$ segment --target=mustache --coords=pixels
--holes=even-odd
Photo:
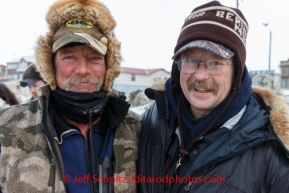
[[[100,83],[100,79],[96,77],[87,77],[89,76],[83,77],[76,76],[73,76],[69,77],[66,81],[66,91],[70,91],[72,86],[75,84],[81,84],[83,83],[92,84],[96,86],[96,89],[97,91],[100,90],[101,86]]]
[[[188,82],[188,89],[189,91],[195,89],[207,91],[211,91],[215,94],[217,94],[218,90],[218,86],[215,83],[207,81],[199,81],[195,79],[193,79]]]

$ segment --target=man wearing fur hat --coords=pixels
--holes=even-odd
[[[136,183],[131,178],[136,175],[136,162],[138,150],[137,146],[140,127],[140,116],[128,110],[130,105],[125,101],[124,94],[112,89],[113,80],[120,72],[121,57],[120,52],[120,44],[112,32],[116,25],[115,21],[107,8],[101,3],[95,0],[58,0],[50,8],[45,19],[49,26],[49,32],[38,39],[36,50],[36,60],[37,68],[48,85],[39,89],[40,99],[23,105],[6,109],[0,112],[0,138],[2,147],[1,151],[1,187],[3,192],[67,192],[72,193],[87,192],[103,192],[107,193],[136,192]]]
[[[217,1],[212,1],[194,9],[186,19],[182,28],[174,51],[171,78],[164,83],[154,85],[145,91],[148,97],[157,101],[144,113],[139,148],[139,173],[143,178],[139,187],[139,192],[146,193],[178,192],[211,193],[220,192],[224,193],[259,192],[289,192],[289,114],[286,105],[282,99],[270,90],[251,87],[251,80],[245,64],[246,52],[246,38],[248,30],[248,24],[240,10],[224,6]]]

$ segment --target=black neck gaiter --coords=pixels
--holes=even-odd
[[[56,90],[51,92],[52,98],[52,102],[53,102],[55,106],[54,107],[57,112],[59,112],[60,115],[64,115],[70,119],[77,122],[85,123],[89,123],[90,114],[91,112],[91,120],[95,120],[99,117],[100,117],[103,112],[105,107],[108,100],[106,93],[102,90],[91,93],[82,93],[67,91],[63,90],[58,87],[57,86]]]

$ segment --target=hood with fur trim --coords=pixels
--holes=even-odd
[[[281,141],[284,145],[286,148],[288,152],[289,150],[289,107],[287,103],[285,102],[285,98],[281,97],[276,94],[271,90],[263,88],[257,87],[253,87],[253,93],[254,93],[259,96],[270,109],[270,121],[273,127],[276,134]]]
[[[270,121],[274,129],[274,131],[287,150],[288,152],[289,150],[289,107],[284,98],[276,94],[271,90],[259,87],[254,87],[253,85],[253,93],[254,93],[259,96],[270,109]],[[157,80],[150,88],[153,90],[160,91],[164,91],[166,90],[165,86],[166,80]],[[151,99],[155,99],[152,97],[152,93],[148,90],[146,90],[146,95]]]
[[[58,0],[51,6],[46,16],[46,20],[49,26],[49,30],[45,36],[40,36],[37,42],[37,45],[35,49],[35,56],[36,60],[37,68],[43,78],[50,86],[52,90],[55,90],[57,85],[56,80],[53,64],[52,57],[52,40],[54,35],[60,26],[62,24],[71,19],[76,18],[81,18],[91,22],[99,27],[101,31],[108,39],[108,48],[106,56],[106,71],[104,83],[102,87],[108,95],[111,93],[111,89],[114,79],[119,75],[121,71],[120,64],[122,59],[120,52],[120,44],[114,35],[113,30],[116,26],[116,22],[110,12],[105,5],[95,0]]]

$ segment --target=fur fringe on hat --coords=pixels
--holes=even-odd
[[[50,8],[46,16],[46,20],[49,26],[49,32],[47,32],[46,36],[40,36],[37,42],[37,45],[35,51],[36,62],[38,70],[41,74],[44,79],[50,86],[52,90],[55,90],[57,85],[56,80],[53,64],[52,57],[52,39],[54,35],[58,29],[60,25],[71,19],[76,18],[81,18],[89,21],[98,26],[103,34],[107,36],[108,40],[108,48],[106,56],[106,73],[104,83],[102,88],[106,91],[107,94],[111,93],[111,89],[114,79],[119,75],[121,70],[120,65],[122,58],[121,59],[120,49],[121,45],[116,38],[113,33],[116,23],[113,17],[110,12],[106,7],[106,6],[99,2],[94,0],[57,0]]]

